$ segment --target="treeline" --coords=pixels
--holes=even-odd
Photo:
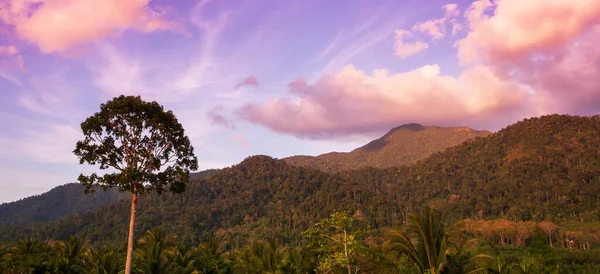
[[[573,223],[567,224],[563,227],[549,221],[542,221],[537,223],[532,221],[520,222],[505,219],[489,220],[472,220],[468,219],[461,222],[464,226],[465,230],[491,243],[502,246],[511,245],[522,245],[531,238],[538,229],[545,235],[550,246],[557,246],[568,249],[577,249],[588,250],[594,245],[600,244],[600,223]]]
[[[192,243],[186,243],[176,235],[159,228],[148,230],[136,243],[134,255],[134,273],[392,273],[597,273],[600,269],[600,252],[596,250],[583,251],[551,246],[543,231],[543,225],[537,224],[534,233],[520,245],[498,246],[491,242],[470,235],[461,221],[449,226],[432,208],[425,208],[422,212],[408,215],[408,222],[397,229],[372,229],[346,212],[337,212],[321,220],[296,236],[300,244],[287,244],[279,237],[250,239],[240,244],[235,244],[235,236],[222,231],[211,236]],[[23,239],[11,246],[0,246],[0,273],[118,273],[123,270],[126,244],[106,245],[94,245],[76,235],[62,241],[47,240],[43,241],[32,238]]]
[[[599,116],[587,117],[553,115],[521,121],[485,138],[478,138],[434,155],[416,165],[382,169],[373,168],[330,174],[309,168],[289,166],[283,161],[264,156],[249,157],[238,165],[218,171],[205,178],[192,180],[185,193],[142,196],[138,201],[137,234],[158,226],[177,234],[186,242],[213,235],[219,231],[237,235],[234,242],[252,238],[269,238],[276,235],[288,244],[298,242],[297,235],[311,225],[335,212],[346,210],[356,212],[365,225],[376,229],[384,227],[398,227],[406,222],[408,213],[426,205],[432,205],[451,221],[466,219],[490,221],[500,219],[516,222],[539,222],[548,221],[565,228],[565,232],[588,234],[600,219],[600,146],[600,120]],[[74,235],[96,242],[112,243],[126,234],[130,206],[126,200],[93,211],[65,217],[56,222],[43,222],[25,226],[0,226],[0,241],[7,242],[31,236],[40,239],[50,238],[64,240]],[[594,248],[598,241],[594,238],[579,239],[574,235],[566,235],[579,245]],[[592,226],[588,230],[571,226]],[[556,245],[562,233],[552,240]]]

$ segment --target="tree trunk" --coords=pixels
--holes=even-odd
[[[126,263],[125,274],[131,274],[132,262],[133,245],[134,235],[135,213],[135,207],[137,198],[138,198],[136,193],[132,194],[131,210],[130,217],[129,232],[128,237],[127,256]]]
[[[344,250],[347,262],[347,269],[349,274],[352,274],[351,269],[350,262],[347,249],[347,232],[344,228]]]

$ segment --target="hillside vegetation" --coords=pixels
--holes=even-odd
[[[156,226],[164,227],[191,241],[218,231],[240,235],[240,241],[255,236],[280,235],[290,241],[296,241],[298,233],[317,221],[336,211],[349,210],[371,227],[397,227],[405,222],[407,213],[426,205],[433,205],[450,221],[465,219],[504,219],[512,221],[550,221],[559,225],[563,224],[600,221],[600,192],[600,161],[598,143],[600,143],[599,116],[583,117],[554,115],[522,121],[485,138],[478,138],[436,154],[414,165],[385,169],[371,168],[328,174],[311,168],[290,166],[283,161],[264,156],[249,157],[238,165],[218,171],[206,179],[192,181],[184,194],[141,197],[139,204],[139,230],[144,231]],[[5,227],[0,230],[0,238],[5,241],[32,235],[61,239],[77,235],[96,241],[114,241],[125,233],[128,213],[128,202],[120,202],[91,212],[65,217],[56,222],[35,224],[23,228]]]
[[[467,127],[453,127],[447,128],[432,126],[423,126],[419,124],[407,124],[393,129],[383,136],[359,148],[347,153],[333,152],[316,156],[294,156],[282,159],[292,166],[307,166],[327,172],[335,172],[352,170],[367,167],[387,168],[413,164],[432,155],[433,154],[475,138],[488,136],[492,132],[474,130]]]
[[[83,186],[77,183],[71,183],[56,187],[45,193],[29,197],[13,202],[0,204],[0,226],[19,226],[26,225],[31,223],[47,221],[55,221],[62,217],[96,209],[105,206],[113,204],[125,198],[129,198],[129,194],[119,192],[115,189],[104,191],[98,188],[97,191],[86,195]],[[191,178],[198,180],[205,178],[217,171],[213,169],[190,174]]]
[[[277,273],[345,273],[352,271],[371,273],[424,273],[436,268],[438,273],[465,273],[476,270],[485,273],[597,273],[600,269],[600,176],[600,116],[586,117],[551,115],[521,121],[487,137],[476,138],[434,154],[413,165],[388,168],[367,168],[329,173],[305,166],[291,166],[284,161],[265,156],[253,156],[232,167],[195,176],[184,193],[142,196],[138,204],[138,235],[146,234],[139,239],[134,266],[141,271],[155,271],[188,273],[193,270],[208,272]],[[18,271],[28,269],[61,271],[75,267],[79,269],[119,269],[124,248],[120,239],[127,233],[128,201],[120,201],[91,211],[67,216],[55,221],[0,227],[0,248],[0,265]],[[78,261],[72,261],[69,246],[85,247],[82,240],[89,240],[93,250],[80,253]],[[423,244],[431,245],[438,253],[427,261],[421,255]],[[420,217],[411,213],[434,207],[439,217],[430,214]],[[419,227],[428,227],[429,236],[416,233]]]
[[[0,204],[0,226],[13,225],[21,225],[33,222],[48,221],[53,221],[65,216],[80,213],[117,202],[127,196],[115,190],[101,191],[88,195],[84,194],[84,187],[77,183],[72,183],[59,186],[43,194],[29,197],[15,202]]]

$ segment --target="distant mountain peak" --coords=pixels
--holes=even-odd
[[[425,130],[425,127],[422,125],[418,123],[408,123],[394,128],[390,130],[391,131],[387,134],[392,133],[398,130],[405,130],[416,131],[420,131]]]
[[[288,163],[294,165],[306,165],[329,172],[334,172],[343,170],[356,169],[364,167],[379,167],[383,168],[388,167],[412,164],[429,156],[434,153],[443,151],[447,148],[458,145],[468,140],[478,137],[483,137],[491,134],[491,132],[475,130],[468,127],[450,127],[424,126],[418,123],[409,123],[394,128],[381,137],[370,142],[348,153],[328,153],[320,155],[316,157],[305,156],[301,157],[295,156],[283,159]]]

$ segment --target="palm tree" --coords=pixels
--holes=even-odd
[[[516,265],[514,269],[516,269],[518,273],[528,274],[533,273],[538,273],[537,270],[538,267],[537,262],[534,258],[528,255],[523,257],[521,263],[517,265]]]
[[[20,241],[19,241],[16,246],[12,248],[6,256],[5,263],[6,270],[11,269],[9,273],[42,273],[51,272],[53,267],[51,263],[54,252],[51,242],[41,242],[31,237]]]
[[[390,229],[384,230],[384,234],[387,240],[384,244],[385,249],[398,255],[404,255],[410,261],[416,265],[421,273],[431,272],[432,273],[474,273],[484,271],[484,268],[479,266],[479,262],[484,259],[489,259],[492,257],[482,254],[473,255],[470,251],[470,247],[474,246],[475,241],[469,241],[462,245],[458,246],[449,243],[449,235],[445,223],[441,221],[440,216],[430,207],[425,207],[423,211],[419,214],[409,214],[407,222],[407,227],[405,231]]]
[[[248,273],[261,273],[270,274],[283,273],[283,269],[285,260],[285,250],[279,248],[275,241],[257,241],[244,248],[237,251],[237,256],[240,260],[242,265]]]
[[[282,271],[285,273],[298,273],[296,274],[306,273],[306,269],[315,268],[310,266],[311,262],[310,258],[307,258],[306,249],[290,249],[287,253],[282,263]]]
[[[34,254],[39,251],[40,248],[42,248],[42,243],[34,238],[32,237],[28,237],[30,238],[24,239],[19,241],[15,247],[13,249],[14,253],[21,255],[29,255]]]
[[[178,247],[173,249],[171,256],[169,256],[172,263],[172,273],[181,274],[189,274],[194,273],[195,269],[196,260],[194,258],[192,250],[188,250],[184,245],[179,245]]]
[[[489,262],[495,261],[495,258],[485,254],[477,254],[473,252],[473,249],[477,247],[479,240],[475,239],[472,239],[458,246],[452,245],[448,248],[447,255],[447,262],[446,267],[442,269],[443,273],[485,273],[488,268]]]
[[[155,274],[170,273],[170,266],[168,258],[168,254],[173,251],[173,246],[171,242],[171,239],[167,233],[162,228],[154,228],[154,229],[147,231],[145,236],[138,241],[139,247],[134,253],[138,259],[137,272],[142,273],[150,273]]]
[[[113,248],[109,246],[107,246],[97,249],[90,249],[89,256],[89,268],[88,266],[89,273],[96,274],[104,274],[117,273],[124,268],[124,263],[121,259],[123,254],[120,254]]]
[[[446,252],[448,251],[447,240],[447,236],[444,223],[440,221],[439,217],[431,207],[426,207],[424,211],[420,214],[409,214],[407,222],[407,231],[403,231],[391,229],[384,231],[385,235],[388,239],[386,243],[387,249],[396,251],[407,256],[409,260],[417,265],[421,273],[425,273],[426,270],[439,274],[446,264]]]
[[[193,249],[193,255],[196,259],[197,263],[196,269],[197,268],[203,273],[229,273],[230,269],[231,262],[230,257],[230,253],[226,251],[225,246],[226,242],[221,239],[217,239],[216,237],[211,237],[200,243],[197,247]]]
[[[495,274],[506,274],[510,273],[512,266],[512,265],[506,262],[504,258],[505,257],[500,256],[495,258],[494,263],[493,265],[487,268],[488,273]]]
[[[55,246],[58,253],[58,261],[56,265],[56,272],[68,274],[73,273],[81,273],[85,272],[85,268],[89,257],[88,241],[84,241],[80,238],[76,236],[73,236],[68,239],[64,241],[55,243]]]

